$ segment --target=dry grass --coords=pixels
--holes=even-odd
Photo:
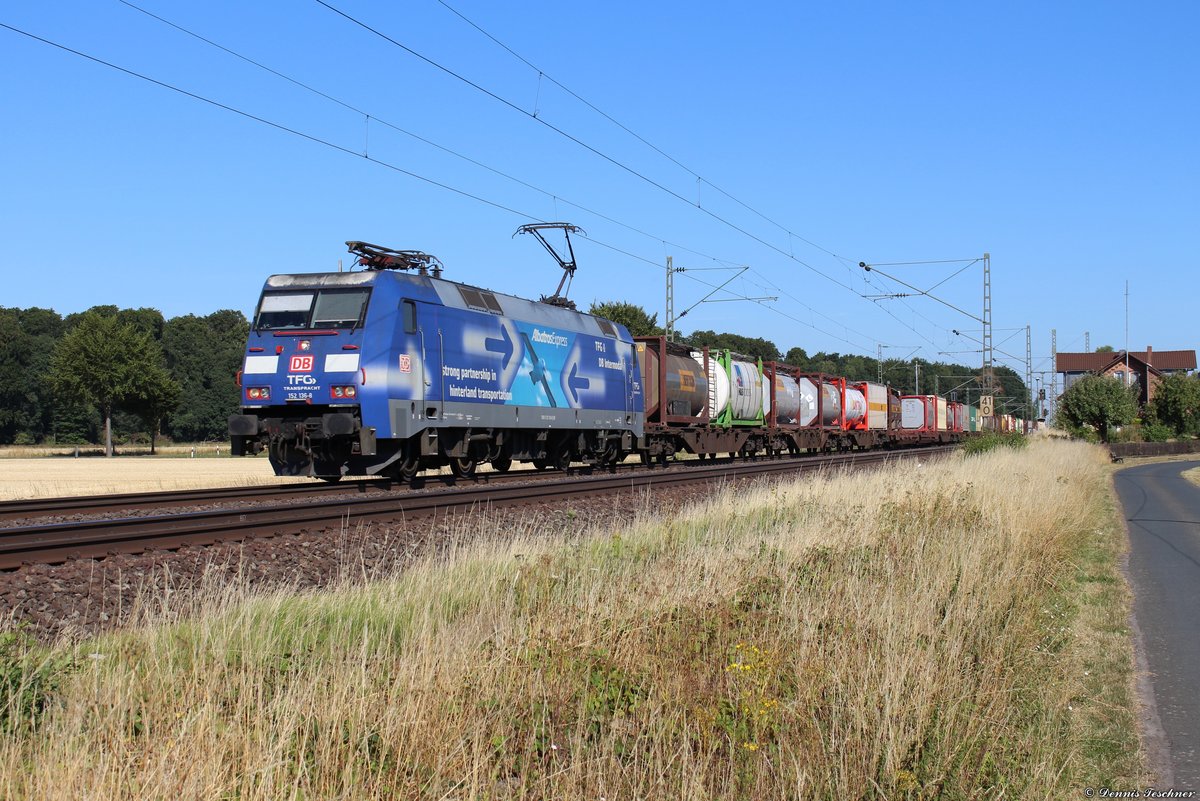
[[[242,486],[313,480],[276,477],[265,457],[225,458],[177,458],[158,457],[80,458],[11,458],[0,460],[0,500],[55,497],[211,487]]]
[[[1091,639],[1077,612],[1078,555],[1104,523],[1107,468],[1100,450],[1078,443],[1045,442],[881,474],[834,476],[714,496],[711,503],[663,524],[653,521],[573,542],[547,543],[524,532],[501,532],[487,545],[454,550],[397,576],[355,589],[230,600],[229,588],[217,588],[202,615],[176,618],[171,599],[154,599],[159,626],[51,653],[11,648],[5,742],[0,743],[0,796],[7,798],[237,799],[380,798],[677,799],[1066,797],[1118,767],[1096,765],[1085,741],[1094,731],[1083,671]]]

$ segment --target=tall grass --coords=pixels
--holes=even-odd
[[[665,522],[650,521],[568,542],[549,542],[527,532],[445,552],[388,579],[329,592],[236,598],[216,592],[198,616],[156,612],[165,622],[70,649],[71,658],[52,683],[42,712],[0,744],[0,795],[7,798],[409,798],[670,799],[1059,797],[1081,769],[1072,705],[1080,706],[1082,656],[1073,629],[1071,557],[1095,529],[1105,487],[1104,458],[1086,444],[1040,442],[1020,452],[1004,448],[975,457],[726,492]]]

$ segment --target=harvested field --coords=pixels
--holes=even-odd
[[[0,458],[0,500],[108,494],[134,492],[280,483],[294,481],[312,481],[307,478],[281,478],[274,475],[266,457],[222,458],[121,457],[107,459],[102,457],[74,458]]]

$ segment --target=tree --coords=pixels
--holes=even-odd
[[[46,379],[49,368],[50,355],[64,325],[61,317],[54,311],[40,308],[16,309],[0,308],[0,443],[26,442],[32,443],[44,440],[52,431],[53,405]]]
[[[56,345],[51,362],[50,382],[57,397],[66,403],[81,402],[95,405],[104,422],[106,456],[112,456],[112,415],[114,410],[135,405],[148,397],[152,386],[161,379],[163,358],[161,349],[148,332],[138,330],[133,324],[121,322],[118,317],[89,311],[80,316],[76,325]]]
[[[182,403],[165,419],[164,430],[175,439],[195,441],[223,438],[227,433],[228,417],[237,411],[240,401],[240,394],[235,378],[242,365],[249,325],[241,311],[221,310],[204,317],[189,315],[174,318],[167,322],[163,332],[163,348],[168,370],[182,388]]]
[[[593,302],[589,308],[588,313],[620,324],[626,327],[632,336],[658,336],[663,334],[664,330],[657,325],[657,314],[651,315],[647,313],[643,307],[629,303],[617,301],[605,301],[603,302]]]
[[[163,419],[179,406],[182,393],[181,387],[161,365],[149,365],[140,378],[140,386],[138,392],[127,401],[129,410],[140,417],[145,423],[149,432],[152,456],[156,450],[156,439],[160,432]]]
[[[1114,353],[1114,348],[1110,345],[1102,345],[1097,347],[1095,351],[1097,353]]]
[[[1148,417],[1171,428],[1175,436],[1192,435],[1200,432],[1200,378],[1187,376],[1181,372],[1165,377],[1154,390],[1154,396],[1148,407]]]
[[[801,368],[805,366],[809,359],[808,355],[805,349],[797,346],[788,350],[783,360],[787,364]]]
[[[1096,429],[1102,441],[1108,442],[1111,428],[1131,423],[1137,414],[1137,406],[1133,390],[1124,386],[1118,379],[1106,376],[1087,375],[1074,382],[1063,395],[1058,410],[1058,420],[1076,428],[1090,426]]]
[[[706,347],[730,350],[737,354],[753,358],[759,358],[765,361],[780,361],[780,354],[777,346],[772,342],[759,338],[752,338],[730,333],[719,333],[709,330],[698,330],[685,338],[685,342],[695,347]]]

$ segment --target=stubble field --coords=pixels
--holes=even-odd
[[[246,486],[313,480],[306,478],[281,478],[274,475],[266,458],[258,457],[241,458],[223,457],[208,458],[174,457],[111,457],[52,457],[0,458],[0,500],[57,497],[233,486]]]

